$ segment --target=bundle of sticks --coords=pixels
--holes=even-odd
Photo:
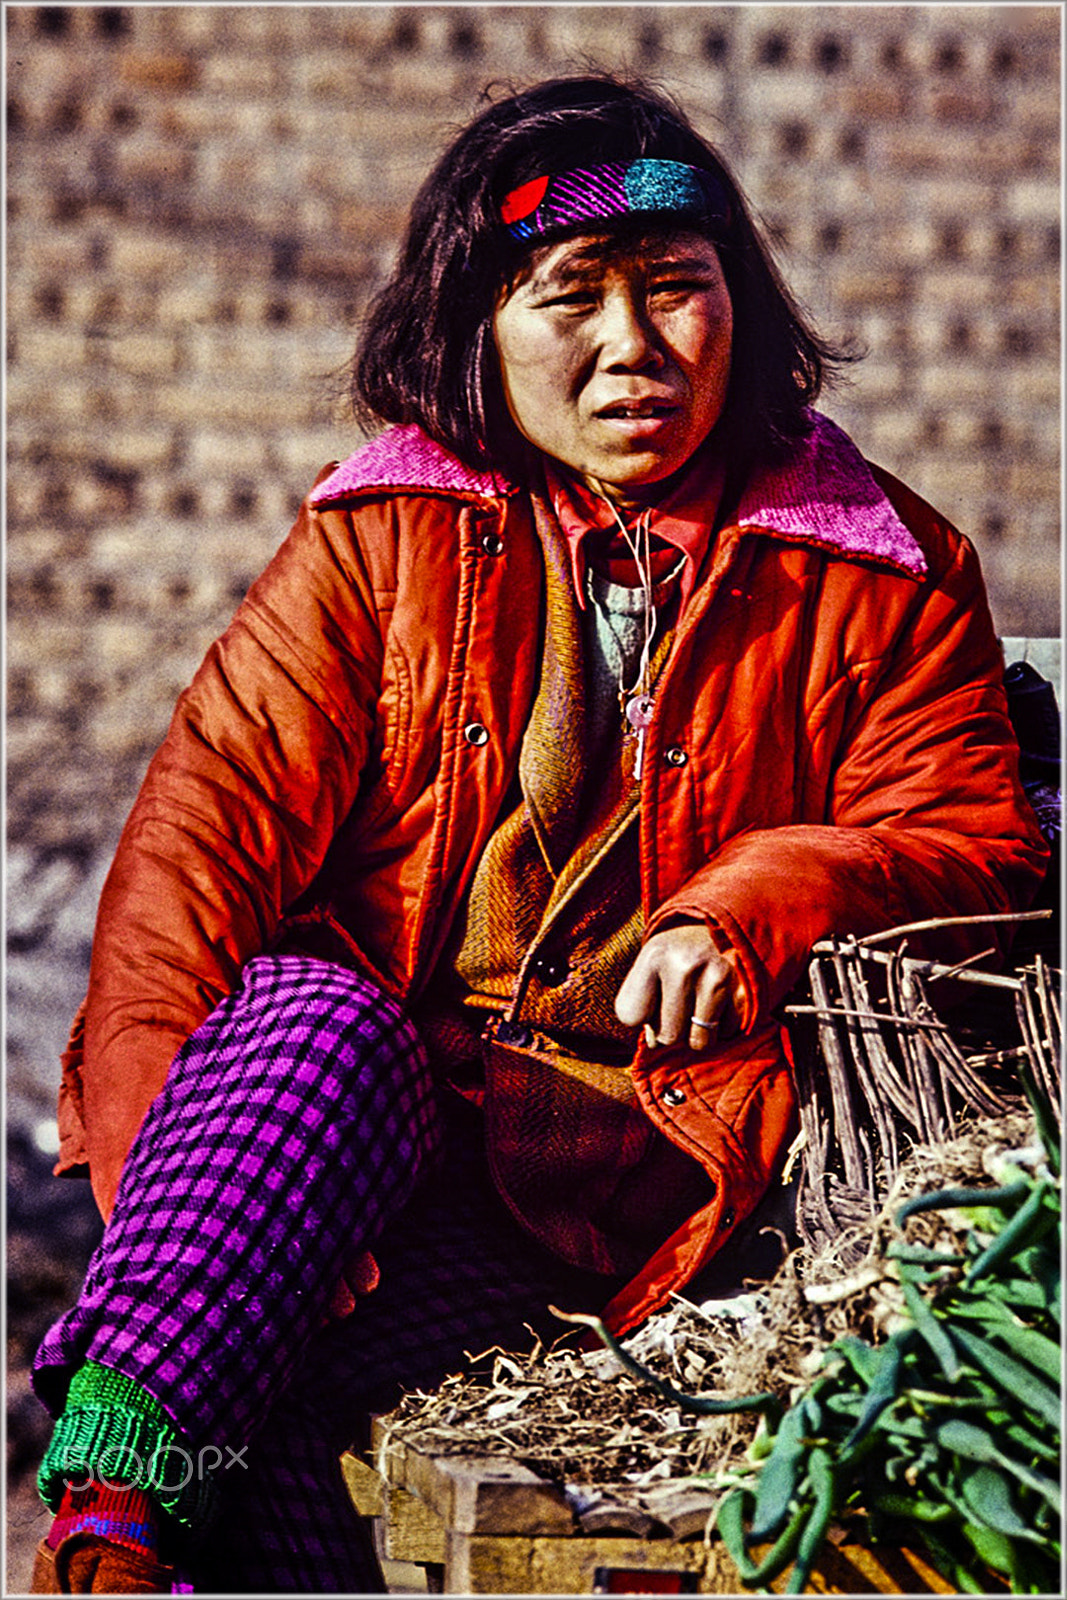
[[[1049,1108],[1057,1138],[1062,1131],[1060,974],[1038,953],[1012,972],[980,970],[981,955],[955,967],[907,955],[908,937],[947,924],[941,920],[887,930],[867,938],[839,937],[815,945],[809,967],[810,1002],[789,1005],[800,1108],[802,1160],[797,1200],[796,1226],[804,1244],[815,1251],[875,1215],[911,1143],[938,1145],[953,1137],[968,1113],[997,1118],[1036,1098]],[[959,918],[968,924],[1001,918]]]

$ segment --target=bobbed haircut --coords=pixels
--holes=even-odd
[[[573,227],[570,233],[677,230],[704,232],[717,246],[732,305],[734,324],[731,376],[723,415],[714,431],[734,468],[742,471],[754,458],[773,458],[808,431],[807,407],[816,400],[829,369],[852,358],[823,339],[809,324],[785,286],[721,155],[694,130],[683,112],[658,90],[608,73],[549,80],[492,103],[457,136],[418,191],[395,270],[370,307],[351,369],[351,399],[360,422],[418,423],[433,438],[474,468],[494,467],[522,480],[529,454],[506,410],[491,326],[496,300],[544,238],[516,242],[501,222],[500,207],[507,193],[536,177],[609,162],[656,158],[680,161],[714,174],[729,198],[729,221],[703,224],[698,218],[636,216]]]

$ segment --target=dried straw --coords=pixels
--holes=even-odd
[[[661,1479],[679,1480],[709,1470],[721,1472],[740,1461],[760,1424],[757,1415],[696,1416],[667,1405],[652,1388],[627,1374],[607,1350],[582,1351],[568,1335],[552,1349],[537,1341],[527,1353],[491,1351],[471,1360],[484,1371],[452,1375],[433,1393],[412,1392],[387,1421],[387,1437],[433,1455],[505,1456],[560,1484],[630,1486],[635,1506],[641,1503],[641,1491]],[[1005,1117],[975,1120],[947,1143],[914,1147],[903,1161],[886,1202],[876,1215],[817,1252],[803,1246],[788,1255],[774,1278],[732,1301],[695,1304],[680,1297],[625,1342],[632,1356],[684,1392],[722,1398],[771,1389],[785,1400],[808,1383],[829,1344],[849,1332],[876,1341],[890,1328],[903,1305],[893,1265],[884,1258],[897,1209],[914,1194],[987,1181],[1001,1153],[1032,1143],[1035,1128],[1028,1112],[1017,1111]],[[907,1221],[907,1239],[938,1248],[958,1246],[951,1216],[925,1212]]]

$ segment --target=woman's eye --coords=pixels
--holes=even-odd
[[[701,280],[685,278],[674,278],[661,280],[650,285],[651,294],[670,295],[682,295],[700,292],[708,286]]]
[[[553,296],[543,303],[550,307],[577,308],[592,306],[595,302],[595,296],[587,291],[573,291]]]

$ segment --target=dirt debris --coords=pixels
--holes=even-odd
[[[449,1377],[433,1394],[411,1392],[387,1421],[383,1449],[395,1443],[436,1455],[503,1455],[562,1485],[631,1485],[635,1497],[661,1481],[726,1472],[744,1456],[761,1422],[756,1411],[696,1416],[663,1399],[652,1386],[626,1373],[612,1353],[565,1334],[550,1348],[537,1341],[528,1352],[473,1352],[469,1370]],[[769,1283],[748,1282],[735,1298],[694,1304],[681,1296],[624,1341],[633,1358],[686,1394],[725,1399],[771,1390],[787,1403],[810,1380],[830,1344],[849,1333],[877,1343],[891,1331],[903,1305],[894,1270],[883,1255],[896,1231],[892,1218],[907,1199],[945,1187],[994,1185],[998,1163],[1008,1153],[1033,1146],[1035,1132],[1031,1113],[1023,1106],[1001,1118],[972,1120],[948,1143],[911,1148],[879,1214],[816,1255],[801,1247],[791,1251]],[[935,1248],[958,1248],[964,1218],[936,1210],[907,1220],[906,1239]]]

